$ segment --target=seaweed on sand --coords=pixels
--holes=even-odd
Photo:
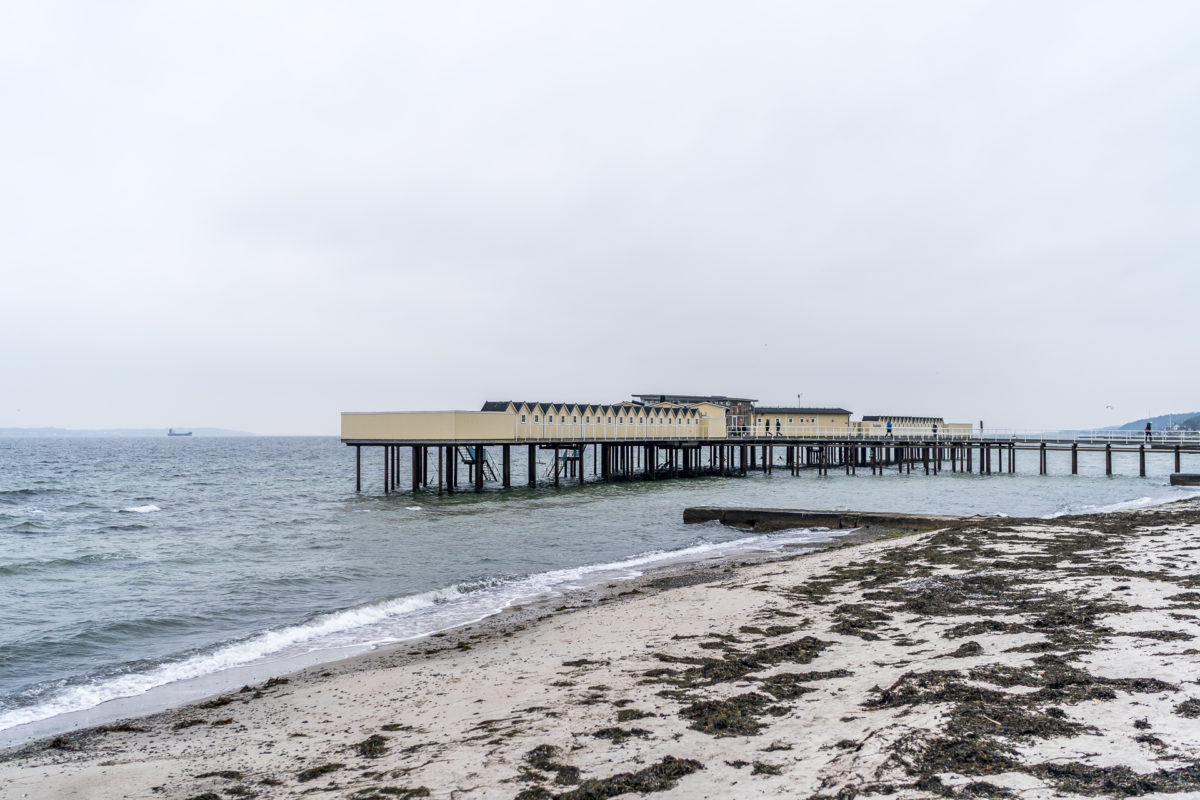
[[[659,762],[636,772],[621,773],[605,778],[584,780],[579,787],[557,796],[558,800],[602,800],[626,793],[645,793],[663,791],[673,788],[680,779],[704,768],[700,762],[690,759],[680,759],[667,755]]]
[[[298,782],[305,782],[310,781],[329,773],[343,768],[345,764],[337,763],[328,763],[303,770],[296,774]]]
[[[765,715],[779,716],[787,713],[788,709],[774,704],[772,698],[753,692],[740,694],[724,700],[699,700],[681,709],[680,716],[691,721],[691,728],[717,737],[757,735],[765,725],[758,718]]]
[[[361,756],[368,758],[377,758],[383,756],[387,751],[387,737],[377,734],[373,734],[366,739],[352,746]]]
[[[657,659],[666,663],[689,665],[687,669],[679,670],[660,668],[645,672],[642,676],[661,682],[681,687],[694,688],[741,680],[750,674],[781,663],[805,664],[810,662],[831,644],[806,635],[797,641],[769,647],[752,648],[747,651],[731,651],[720,658],[706,657],[676,656],[656,654]]]

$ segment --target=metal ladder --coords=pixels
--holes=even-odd
[[[486,480],[493,481],[497,481],[497,477],[490,461],[487,456],[486,448],[473,446],[459,446],[456,449],[463,464],[474,466],[477,461],[476,450],[481,454],[481,462],[480,467],[483,471],[483,475]]]

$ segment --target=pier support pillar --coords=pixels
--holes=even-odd
[[[1180,446],[1176,445],[1174,449],[1174,473],[1180,473],[1181,469]]]
[[[437,446],[437,470],[438,478],[437,489],[439,497],[443,492],[443,460],[444,452],[442,446]]]
[[[1071,452],[1071,475],[1078,475],[1078,447],[1077,443],[1072,443]]]
[[[1112,453],[1111,444],[1106,444],[1105,449],[1106,475],[1110,477],[1113,473],[1112,468]]]
[[[502,446],[502,482],[503,488],[511,488],[511,454],[510,450],[511,446],[506,444]]]
[[[529,488],[536,488],[537,466],[537,446],[532,444],[527,446],[527,481]]]
[[[356,473],[356,492],[361,492],[361,445],[355,445]],[[1176,448],[1176,457],[1178,462],[1178,448]]]
[[[740,474],[744,477],[747,473],[747,467],[748,447],[744,444],[740,446],[739,460]]]
[[[390,487],[389,482],[390,478],[389,471],[389,461],[391,457],[390,447],[384,445],[383,450],[384,456],[383,475],[384,493],[387,494],[390,492]]]
[[[1039,474],[1043,476],[1047,474],[1047,457],[1046,442],[1041,442],[1039,450]]]
[[[1139,446],[1139,477],[1146,477],[1146,468],[1145,445],[1143,444]]]
[[[421,475],[420,446],[412,446],[412,491],[415,493],[420,490]]]

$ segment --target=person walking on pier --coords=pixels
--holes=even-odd
[[[776,437],[781,437],[781,426],[780,419],[776,417],[775,424],[775,433]]]
[[[936,423],[932,424],[932,430],[933,437],[936,441],[938,437],[938,427]]]
[[[1147,421],[1145,428],[1144,434],[1144,438],[1146,442],[1151,442],[1151,437],[1152,423]]]
[[[892,437],[892,432],[893,424],[891,420],[888,420],[886,424],[886,434],[888,437]]]

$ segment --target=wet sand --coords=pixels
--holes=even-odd
[[[774,560],[706,563],[516,611],[482,625],[275,679],[164,713],[31,743],[0,754],[0,796],[19,798],[468,798],[604,798],[632,792],[670,798],[817,797],[1041,797],[1200,793],[1200,500],[1151,509],[1049,520],[973,519],[934,532],[892,537]]]

